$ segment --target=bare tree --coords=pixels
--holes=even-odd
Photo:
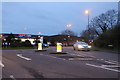
[[[97,17],[93,18],[90,23],[90,28],[94,29],[94,31],[95,31],[97,35],[101,34],[105,32],[109,29],[110,29],[115,25],[117,24],[117,16],[118,18],[117,14],[118,14],[116,10],[110,10],[105,13],[103,13]]]
[[[67,30],[62,31],[61,34],[64,35],[70,35],[75,36],[76,35],[75,32],[72,31],[67,29]]]
[[[85,30],[81,33],[81,37],[84,37],[87,41],[95,39],[96,37],[105,32],[108,30],[113,28],[113,26],[117,24],[117,16],[118,18],[117,14],[118,14],[116,10],[110,10],[105,13],[102,13],[102,14],[94,18],[90,21],[89,28]]]

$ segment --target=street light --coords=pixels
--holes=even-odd
[[[72,25],[71,24],[67,24],[67,28],[69,29]]]
[[[89,17],[90,11],[89,10],[85,10],[85,14],[89,15],[88,16],[88,30],[89,28]]]
[[[88,33],[91,34],[91,32],[89,30],[89,19],[90,11],[89,10],[85,10],[85,14],[89,15],[88,16]],[[90,34],[89,38],[91,36]]]
[[[70,36],[69,31],[70,33],[70,27],[73,25],[70,24],[65,25],[67,26],[67,45],[69,45],[69,40]]]

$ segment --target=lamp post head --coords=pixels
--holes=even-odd
[[[91,12],[89,10],[85,10],[85,14],[89,14]]]
[[[71,24],[67,24],[67,28],[70,28],[72,25]]]

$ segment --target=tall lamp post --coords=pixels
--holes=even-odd
[[[68,24],[66,25],[67,29],[68,33],[69,33],[70,29],[70,27],[73,25],[70,24]],[[67,45],[69,45],[69,41],[70,35],[68,34],[67,37]]]
[[[85,14],[89,15],[88,16],[88,30],[89,28],[89,17],[90,11],[89,10],[85,10]]]
[[[85,14],[89,15],[88,16],[88,31],[89,35],[90,33],[89,28],[90,30],[89,21],[90,11],[89,10],[85,10]],[[89,36],[89,42],[90,40],[90,35]]]

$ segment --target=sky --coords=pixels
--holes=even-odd
[[[86,29],[88,22],[88,15],[83,12],[86,10],[90,10],[90,20],[95,17],[101,14],[102,13],[104,13],[109,10],[114,9],[118,10],[118,3],[116,2],[3,2],[2,5],[2,33],[12,33],[10,32],[17,34],[39,34],[39,33],[43,35],[54,35],[59,34],[63,31],[67,29],[66,25],[69,24],[73,25],[70,28],[71,30],[75,32],[79,35],[82,31]]]

